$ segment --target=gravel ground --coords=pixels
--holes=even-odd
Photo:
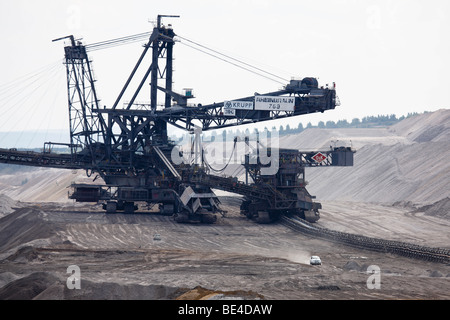
[[[169,217],[152,214],[138,213],[130,215],[119,214],[107,215],[97,208],[46,203],[26,206],[0,219],[0,299],[192,299],[222,297],[253,299],[295,300],[302,299],[450,299],[450,266],[439,263],[434,263],[357,249],[321,240],[308,238],[279,224],[259,225],[239,215],[239,198],[222,197],[223,207],[229,212],[214,225],[177,224]],[[405,208],[370,205],[370,215],[351,215],[364,209],[365,205],[342,203],[329,206],[322,223],[328,227],[339,229],[349,228],[349,221],[358,233],[385,236],[390,233],[394,239],[397,234],[414,241],[414,229],[404,228],[398,232],[394,222],[399,215],[420,225],[425,216],[411,213]],[[433,229],[425,238],[417,236],[417,241],[429,244],[442,244],[442,237],[448,237],[448,225],[435,219],[423,224],[423,229]],[[68,277],[67,268],[73,264],[80,268],[81,290],[68,290],[66,283]],[[369,289],[367,283],[370,276],[366,270],[371,264],[380,267],[380,289]],[[310,255],[319,255],[324,263],[320,266],[312,266],[308,264]],[[375,216],[377,223],[365,223]],[[161,240],[155,240],[155,234],[160,234]]]

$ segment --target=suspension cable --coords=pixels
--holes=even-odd
[[[181,36],[180,37],[177,33],[177,37],[181,39],[191,43],[205,49],[220,55],[237,62],[249,67],[257,70],[284,81],[283,84],[287,82],[289,82],[290,81],[286,79],[270,72],[264,70],[248,63],[225,54],[213,49],[207,47],[197,42],[191,40]]]
[[[146,33],[141,33],[133,35],[117,38],[103,41],[87,45],[86,46],[87,51],[93,51],[105,49],[136,42],[141,41],[145,39],[148,39],[152,33],[153,32],[144,32]]]
[[[203,53],[247,71],[283,85],[290,81],[275,74],[264,70],[248,63],[225,54],[194,41],[181,36],[177,35],[178,38],[184,40],[179,42],[186,46]],[[113,39],[103,41],[91,44],[85,46],[87,51],[93,51],[106,49],[118,46],[141,41],[150,37],[153,32],[146,32],[137,34]]]
[[[230,64],[242,69],[260,76],[275,82],[285,85],[286,83],[287,82],[282,82],[274,79],[263,74],[250,69],[233,62],[230,61],[208,52],[199,48],[192,46],[183,42],[179,42],[182,44],[195,50],[199,51],[203,53],[211,56],[215,58],[223,61]]]

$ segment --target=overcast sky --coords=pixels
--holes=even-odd
[[[20,0],[1,0],[0,5],[0,37],[1,41],[0,62],[0,131],[32,129],[48,130],[68,127],[65,70],[62,64],[64,43],[51,43],[54,38],[73,34],[87,44],[133,34],[150,31],[158,14],[180,15],[180,18],[164,19],[164,23],[173,25],[175,33],[229,55],[243,60],[284,78],[313,76],[319,78],[320,85],[335,82],[341,106],[324,114],[303,116],[289,120],[290,124],[346,119],[382,114],[405,115],[409,112],[433,111],[442,108],[449,108],[450,40],[450,0],[381,0],[365,1],[349,0],[293,1],[279,0],[176,1],[130,0],[126,1],[96,0],[61,1],[51,0],[30,1]],[[175,47],[174,89],[193,88],[196,99],[192,102],[205,104],[278,90],[282,85],[230,65],[177,43]],[[91,53],[97,88],[102,104],[111,107],[142,50],[142,42],[130,45]],[[32,93],[20,86],[31,79],[20,77],[44,70],[41,78],[31,78]],[[7,85],[18,78],[27,80],[18,82],[11,88],[20,88],[23,98]],[[288,123],[284,121],[264,124],[270,126]]]

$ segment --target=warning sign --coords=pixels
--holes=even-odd
[[[326,156],[320,152],[317,153],[311,158],[318,163],[320,163],[324,161],[327,157],[328,156]]]

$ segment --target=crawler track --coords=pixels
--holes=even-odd
[[[450,263],[450,250],[442,248],[436,248],[421,246],[409,243],[397,241],[374,238],[361,235],[353,234],[331,230],[326,228],[316,226],[301,219],[295,216],[288,216],[286,215],[281,217],[281,223],[286,226],[301,233],[336,242],[345,244],[354,247],[380,252],[385,252],[428,261],[432,261],[446,263]]]

